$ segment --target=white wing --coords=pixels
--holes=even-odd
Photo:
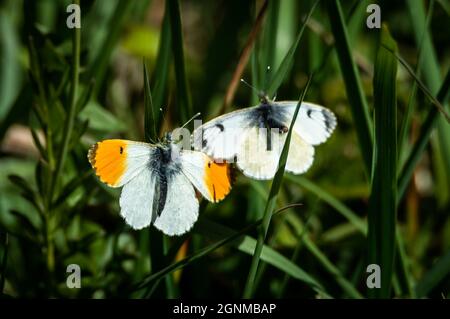
[[[156,179],[149,167],[145,169],[141,170],[141,172],[124,186],[122,190],[119,202],[121,210],[121,214],[129,225],[135,229],[140,229],[150,225],[152,221],[156,218],[156,214],[153,210],[154,192]]]
[[[267,130],[254,128],[249,131],[244,140],[241,146],[237,160],[237,165],[244,175],[255,179],[262,180],[272,179],[276,173],[284,144],[286,140],[287,134],[280,134],[276,131],[271,131],[271,136],[270,149],[268,149],[267,134]],[[305,173],[312,164],[314,155],[314,148],[303,140],[297,132],[293,131],[291,137],[288,158],[285,170],[295,174]]]
[[[198,217],[199,204],[195,194],[194,188],[185,175],[180,172],[172,176],[168,183],[168,188],[166,200],[164,208],[160,216],[156,217],[154,224],[154,226],[166,234],[172,236],[177,235],[181,235],[190,230]]]
[[[319,105],[307,102],[302,102],[296,121],[294,125],[294,130],[303,138],[305,142],[315,146],[326,141],[330,136],[335,128],[337,123],[335,115],[328,109]],[[273,105],[282,107],[288,113],[289,121],[285,124],[289,127],[298,102],[294,101],[284,101],[280,102],[273,102]]]
[[[206,123],[193,131],[194,145],[194,149],[198,151],[202,151],[217,160],[232,160],[237,153],[243,137],[244,132],[252,126],[251,120],[246,116],[256,107],[252,107],[241,110],[234,111],[218,117]]]

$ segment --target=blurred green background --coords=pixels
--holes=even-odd
[[[366,25],[368,1],[320,1],[309,19],[305,18],[316,1],[162,0],[81,0],[81,30],[66,27],[68,1],[38,0],[2,0],[0,7],[0,294],[5,297],[101,298],[188,297],[242,297],[258,235],[257,226],[243,229],[262,218],[272,182],[251,181],[238,173],[232,193],[220,204],[201,203],[200,219],[191,232],[180,238],[168,238],[152,227],[135,232],[120,218],[118,203],[119,190],[103,186],[93,174],[86,156],[90,145],[105,138],[145,139],[145,101],[143,60],[147,67],[159,135],[182,125],[185,119],[201,111],[203,122],[228,111],[257,104],[257,96],[245,86],[236,83],[242,77],[259,89],[265,89],[279,77],[281,85],[276,91],[277,100],[297,100],[311,73],[315,72],[305,100],[326,106],[337,115],[338,127],[328,142],[317,147],[313,167],[301,177],[285,174],[277,200],[276,210],[298,202],[303,204],[273,215],[255,281],[251,281],[252,296],[283,298],[360,298],[364,297],[443,298],[450,297],[450,127],[442,109],[449,98],[450,36],[450,1],[378,1],[385,29],[369,29]],[[379,254],[383,275],[383,292],[375,294],[366,288],[367,267]],[[68,264],[81,266],[81,289],[69,289],[66,284]],[[389,114],[396,114],[388,126],[373,121]],[[372,150],[385,146],[394,153],[390,158]],[[383,173],[386,167],[394,167],[394,173]]]

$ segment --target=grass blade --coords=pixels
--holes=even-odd
[[[303,23],[295,41],[282,61],[280,65],[274,75],[266,92],[269,97],[273,97],[285,78],[293,64],[294,56],[303,34],[305,28],[308,21],[317,5],[319,0],[315,1],[307,15]]]
[[[119,0],[112,16],[108,24],[108,35],[100,46],[101,50],[99,50],[92,63],[92,67],[89,71],[89,79],[95,79],[96,84],[93,92],[93,96],[96,97],[103,82],[103,79],[105,74],[115,45],[119,38],[122,25],[126,19],[134,2],[125,0]]]
[[[0,266],[0,295],[3,294],[5,282],[5,276],[7,263],[8,253],[8,233],[5,233],[4,236],[3,248],[3,252],[1,261]]]
[[[261,27],[267,8],[267,1],[265,1],[258,14],[253,27],[248,37],[245,45],[240,57],[239,62],[234,72],[231,80],[226,92],[223,104],[218,114],[223,114],[231,104],[233,100],[239,83],[245,68],[251,55],[254,44],[257,37],[261,29]]]
[[[425,9],[423,1],[416,1],[408,0],[406,4],[411,17],[412,25],[417,45],[420,45],[420,34],[424,36],[422,49],[424,54],[424,58],[421,62],[423,63],[422,67],[425,82],[433,95],[436,94],[441,86],[441,73],[436,52],[434,48],[431,35],[427,27]],[[436,155],[442,163],[443,172],[436,175],[436,183],[438,187],[448,189],[450,186],[450,139],[447,138],[450,136],[450,128],[448,124],[448,117],[446,123],[443,118],[438,118],[436,123],[438,136],[437,141],[432,143],[433,148]],[[445,193],[438,198],[448,197]]]
[[[371,171],[373,137],[372,134],[372,124],[369,117],[368,105],[363,92],[361,82],[356,65],[352,57],[349,40],[348,31],[344,21],[344,16],[339,1],[335,0],[327,1],[328,13],[332,31],[335,41],[335,45],[342,75],[345,82],[346,91],[358,138],[360,148],[367,172]]]
[[[216,239],[217,238],[216,242],[197,251],[193,254],[177,262],[170,264],[159,271],[155,272],[137,284],[133,285],[133,290],[139,290],[149,286],[153,281],[157,281],[171,273],[184,267],[196,260],[227,244],[232,244],[242,251],[251,254],[254,250],[256,240],[245,234],[262,223],[261,219],[249,225],[243,229],[237,232],[225,227],[212,222],[200,219],[195,226],[194,230],[200,233]],[[271,247],[264,246],[262,257],[266,262],[283,271],[287,272],[293,277],[309,284],[317,291],[324,295],[328,295],[323,289],[321,284],[299,267],[291,262],[286,258],[270,248]],[[211,228],[215,230],[212,233]],[[279,210],[276,214],[282,210]]]
[[[306,85],[302,93],[293,116],[291,124],[286,138],[280,158],[277,171],[274,177],[268,199],[264,211],[262,224],[259,229],[258,241],[253,254],[252,260],[243,295],[244,298],[250,298],[253,293],[253,288],[264,242],[267,234],[271,219],[276,203],[277,198],[281,185],[287,160],[293,126],[295,122],[302,102],[308,89],[312,77],[310,76]]]
[[[352,298],[361,299],[363,297],[360,292],[356,289],[354,285],[344,277],[338,267],[335,266],[307,235],[303,237],[303,241],[306,247],[320,263],[324,269],[334,277],[336,281],[343,290]]]
[[[321,188],[317,185],[306,178],[302,176],[287,175],[286,179],[301,186],[303,188],[313,193],[332,207],[351,223],[362,233],[366,236],[367,230],[367,226],[365,222],[358,216],[347,206],[332,195]]]
[[[172,42],[171,37],[171,33],[170,18],[167,6],[167,2],[166,4],[165,12],[161,28],[158,53],[153,79],[154,79],[153,88],[153,103],[158,109],[163,106],[163,101],[166,88],[169,71],[170,64],[172,56],[171,51]],[[160,122],[160,112],[155,112],[155,120],[157,128],[161,127]]]
[[[393,52],[391,51],[408,72],[413,78],[427,98],[430,99],[431,103],[435,106],[436,106],[439,111],[446,118],[447,122],[450,122],[450,117],[447,113],[444,106],[439,102],[439,100],[434,97],[434,96],[426,86],[427,85],[423,84],[419,77],[416,75],[411,67],[397,52]]]
[[[416,292],[418,298],[422,298],[426,296],[449,274],[450,270],[450,249],[446,254],[439,259],[425,274],[417,284],[415,288]]]
[[[273,266],[283,272],[288,274],[298,280],[305,282],[318,292],[325,293],[322,286],[318,281],[297,265],[279,253],[268,246],[264,245],[261,255],[261,260]],[[220,237],[231,236],[236,233],[234,230],[208,220],[201,220],[198,229],[200,233],[212,239],[219,239]],[[234,246],[241,251],[251,255],[255,249],[257,241],[250,236],[244,235],[241,240],[234,241],[230,244]]]
[[[154,108],[153,104],[151,91],[150,87],[148,71],[145,61],[143,63],[144,91],[144,110],[145,116],[144,120],[145,140],[148,142],[152,142],[152,136],[154,140],[158,137],[157,134],[156,122],[154,112]]]
[[[400,173],[398,181],[398,198],[401,199],[405,192],[413,174],[415,168],[421,157],[430,138],[431,134],[439,119],[439,111],[435,108],[430,108],[424,123],[421,128],[418,139],[413,148]],[[445,105],[450,97],[450,70],[449,70],[437,95],[437,100]]]
[[[180,9],[178,0],[168,0],[168,7],[170,18],[172,41],[172,50],[174,61],[176,79],[178,106],[178,110],[180,110],[181,118],[182,122],[185,122],[193,113],[189,94],[185,68],[184,55],[182,31],[182,27],[180,13]]]
[[[388,298],[390,294],[395,246],[396,205],[397,185],[396,181],[397,171],[396,167],[397,159],[397,143],[396,120],[397,107],[396,102],[396,86],[397,60],[384,46],[396,52],[397,48],[395,41],[390,36],[387,26],[382,26],[375,64],[375,71],[373,83],[374,90],[375,136],[371,193],[369,202],[368,229],[368,251],[370,264],[378,264],[381,268],[381,289],[371,289],[369,295],[375,297]]]

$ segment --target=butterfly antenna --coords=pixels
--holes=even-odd
[[[184,124],[183,124],[181,128],[183,128],[187,125],[193,120],[202,114],[199,112],[197,113],[192,117]]]
[[[271,67],[268,65],[266,69],[265,79],[264,84],[264,91],[267,91],[268,89],[271,78],[270,79],[271,71]]]
[[[251,85],[246,81],[242,78],[241,77],[241,82],[248,86],[251,89],[256,93],[259,98],[261,102],[265,103],[268,100],[265,93],[262,91],[257,90],[254,86]]]
[[[166,124],[167,124],[163,109],[164,108],[160,107],[159,110],[161,113],[163,120],[161,127],[164,129]]]

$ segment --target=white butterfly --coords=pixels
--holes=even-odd
[[[229,165],[214,163],[205,153],[187,150],[182,150],[178,143],[173,143],[170,133],[167,139],[159,144],[151,144],[118,139],[104,140],[93,145],[88,152],[88,158],[93,168],[101,181],[112,187],[123,187],[120,197],[120,212],[128,224],[135,229],[140,229],[153,223],[155,227],[168,235],[180,235],[188,231],[193,225],[198,217],[199,202],[196,196],[196,190],[208,200],[212,202],[220,201],[230,192],[231,184]]]
[[[238,168],[248,177],[264,180],[273,178],[276,172],[283,145],[297,105],[298,101],[288,101],[276,102],[263,98],[259,105],[225,114],[214,119],[197,128],[193,133],[194,143],[194,148],[204,152],[216,160],[225,160],[229,162],[236,162]],[[329,109],[312,103],[303,102],[300,107],[299,113],[293,127],[288,158],[286,166],[286,171],[296,174],[300,174],[306,172],[312,164],[314,156],[314,146],[325,142],[330,136],[336,126],[336,117]]]

